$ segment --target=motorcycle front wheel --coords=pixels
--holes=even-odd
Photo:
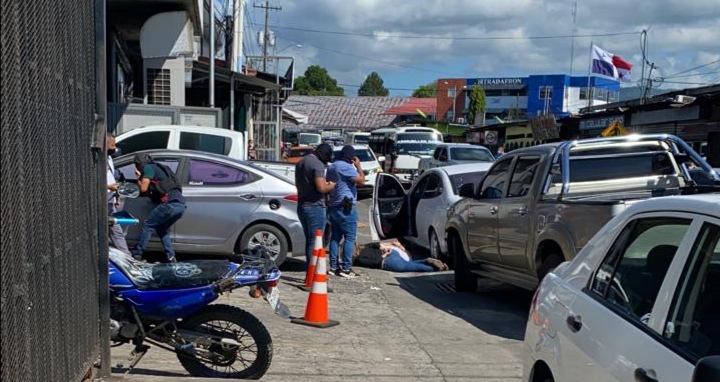
[[[204,334],[212,340],[211,344],[196,343],[193,353],[181,351],[177,354],[179,360],[183,367],[193,376],[216,378],[260,379],[270,367],[273,352],[271,336],[265,327],[256,317],[240,308],[220,304],[208,306],[182,321],[178,328],[194,332],[200,335]]]

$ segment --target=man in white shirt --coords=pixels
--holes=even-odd
[[[112,157],[116,150],[116,141],[114,135],[108,133],[107,140],[107,151],[108,155],[107,162],[107,173],[106,177],[108,194],[107,193],[108,207],[108,212],[110,216],[116,211],[119,204],[119,200],[116,194],[119,186],[115,178],[115,170]],[[110,244],[119,250],[128,254],[131,254],[126,241],[124,232],[121,226],[117,225],[111,225],[109,235]]]

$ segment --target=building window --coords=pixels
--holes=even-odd
[[[448,98],[455,98],[456,94],[456,90],[455,88],[451,88],[449,89],[448,90]]]
[[[451,109],[451,111],[448,111],[446,115],[446,121],[449,122],[454,122],[454,113]]]
[[[539,99],[552,99],[552,94],[553,90],[552,86],[541,86],[539,90]]]
[[[171,105],[170,78],[170,69],[147,69],[146,91],[147,95],[147,104],[167,105]]]
[[[579,99],[582,100],[587,100],[588,98],[588,88],[580,88],[579,93]]]

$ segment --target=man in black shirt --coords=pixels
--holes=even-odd
[[[326,182],[325,173],[325,167],[332,157],[332,147],[327,144],[320,144],[313,153],[305,156],[297,163],[295,173],[295,183],[298,193],[298,216],[303,227],[306,242],[305,251],[307,264],[310,263],[314,246],[316,229],[324,231],[327,219],[325,195],[335,187],[335,182]]]

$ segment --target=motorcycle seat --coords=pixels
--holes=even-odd
[[[202,260],[172,263],[164,263],[150,264],[136,260],[130,256],[120,252],[110,250],[110,259],[130,280],[139,290],[183,289],[206,286],[218,281],[226,275],[230,268],[230,262],[226,260]]]

